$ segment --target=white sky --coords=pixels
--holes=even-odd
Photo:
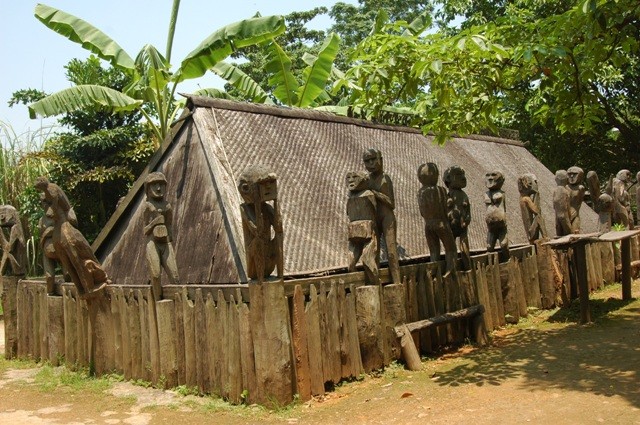
[[[30,120],[26,106],[19,105],[9,108],[7,103],[13,92],[20,89],[35,88],[51,93],[70,87],[64,76],[64,66],[73,58],[83,59],[89,56],[89,52],[75,43],[47,28],[34,17],[33,12],[37,2],[26,0],[0,0],[0,10],[3,18],[0,27],[0,55],[2,66],[2,76],[0,86],[0,121],[10,124],[16,134],[38,129],[42,120]],[[134,58],[145,44],[151,44],[164,54],[172,0],[49,0],[46,4],[81,18],[110,36]],[[330,7],[338,1],[332,0],[254,0],[208,1],[182,0],[174,40],[172,59],[175,70],[182,59],[214,31],[228,24],[251,17],[258,11],[264,16],[307,10],[320,6]],[[181,84],[178,89],[183,92],[193,91],[199,85],[203,87],[222,87],[221,80],[206,76],[201,79],[188,81]],[[326,30],[331,24],[331,20],[327,15],[310,23],[313,28]],[[343,2],[357,4],[357,0],[343,0]]]

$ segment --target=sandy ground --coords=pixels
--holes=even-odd
[[[434,359],[424,359],[422,372],[405,371],[400,365],[390,367],[378,376],[369,376],[360,381],[342,384],[324,398],[297,404],[272,412],[257,406],[231,406],[218,399],[180,395],[176,392],[141,387],[128,382],[106,382],[106,389],[58,384],[51,388],[41,376],[45,368],[8,361],[0,378],[0,424],[158,424],[186,422],[190,424],[245,424],[262,423],[285,424],[494,424],[498,423],[583,424],[640,424],[640,301],[620,302],[620,286],[592,295],[591,304],[595,323],[581,326],[574,322],[576,309],[541,312],[518,325],[494,333],[491,347],[479,349],[468,346]],[[634,296],[640,296],[640,284],[637,280],[633,285]],[[64,368],[49,369],[52,374],[64,374]]]

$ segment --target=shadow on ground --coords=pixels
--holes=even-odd
[[[466,357],[467,362],[448,371],[440,372],[437,381],[441,386],[457,386],[463,384],[474,384],[478,386],[499,385],[507,379],[522,377],[526,387],[533,389],[545,388],[587,392],[607,396],[619,395],[636,407],[640,406],[640,301],[631,302],[610,298],[605,300],[591,299],[592,316],[594,323],[583,326],[578,325],[579,307],[576,303],[568,309],[560,309],[547,321],[552,322],[541,329],[521,329],[506,336],[496,337],[492,347],[474,352]],[[570,323],[561,325],[557,322]]]

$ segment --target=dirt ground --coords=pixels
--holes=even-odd
[[[268,411],[258,406],[231,406],[219,399],[181,395],[186,391],[164,391],[111,379],[90,379],[64,369],[24,362],[0,360],[0,424],[154,424],[186,422],[190,424],[387,424],[479,424],[514,423],[593,424],[599,423],[640,424],[640,300],[622,303],[620,285],[614,285],[593,295],[591,301],[593,324],[581,326],[576,324],[578,308],[533,313],[518,325],[494,332],[491,346],[480,349],[470,346],[423,361],[424,370],[417,372],[405,371],[401,365],[393,365],[377,376],[367,376],[363,380],[342,384],[324,398]],[[640,297],[640,281],[633,284],[633,297]]]

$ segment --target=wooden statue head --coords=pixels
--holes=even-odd
[[[567,170],[568,182],[569,185],[576,185],[581,184],[584,178],[584,172],[582,168],[576,166],[572,166]]]
[[[17,210],[13,206],[9,205],[0,205],[0,227],[11,227],[18,223],[19,221]]]
[[[504,176],[501,171],[494,170],[494,171],[485,174],[485,186],[490,190],[501,190],[504,182]]]
[[[145,192],[148,198],[160,200],[164,198],[166,190],[167,182],[166,178],[163,173],[159,172],[151,172],[147,177],[144,184],[145,186]]]
[[[434,163],[431,162],[422,164],[418,168],[418,178],[421,183],[425,186],[436,186],[437,184],[439,172],[437,165]]]
[[[382,156],[381,151],[371,148],[364,151],[363,156],[363,161],[368,172],[374,174],[378,174],[383,172],[383,160]]]
[[[357,192],[368,189],[369,181],[369,175],[365,172],[357,171],[352,172],[348,172],[346,175],[346,181],[348,189],[352,192]]]
[[[238,189],[244,201],[248,203],[264,202],[277,200],[277,178],[276,174],[266,167],[261,165],[255,165],[249,167],[243,171],[239,178]]]
[[[632,180],[632,175],[630,171],[625,169],[622,170],[621,170],[616,174],[616,178],[625,183],[630,183]]]
[[[538,192],[538,186],[537,179],[535,175],[531,173],[527,173],[522,175],[518,179],[518,189],[521,195],[524,196],[530,195]]]
[[[457,165],[453,165],[445,170],[443,174],[443,181],[446,187],[450,189],[456,189],[460,190],[466,187],[467,183],[466,177],[464,169]]]
[[[560,186],[566,186],[568,183],[568,178],[567,171],[565,170],[557,170],[555,174],[555,180],[557,185]]]

